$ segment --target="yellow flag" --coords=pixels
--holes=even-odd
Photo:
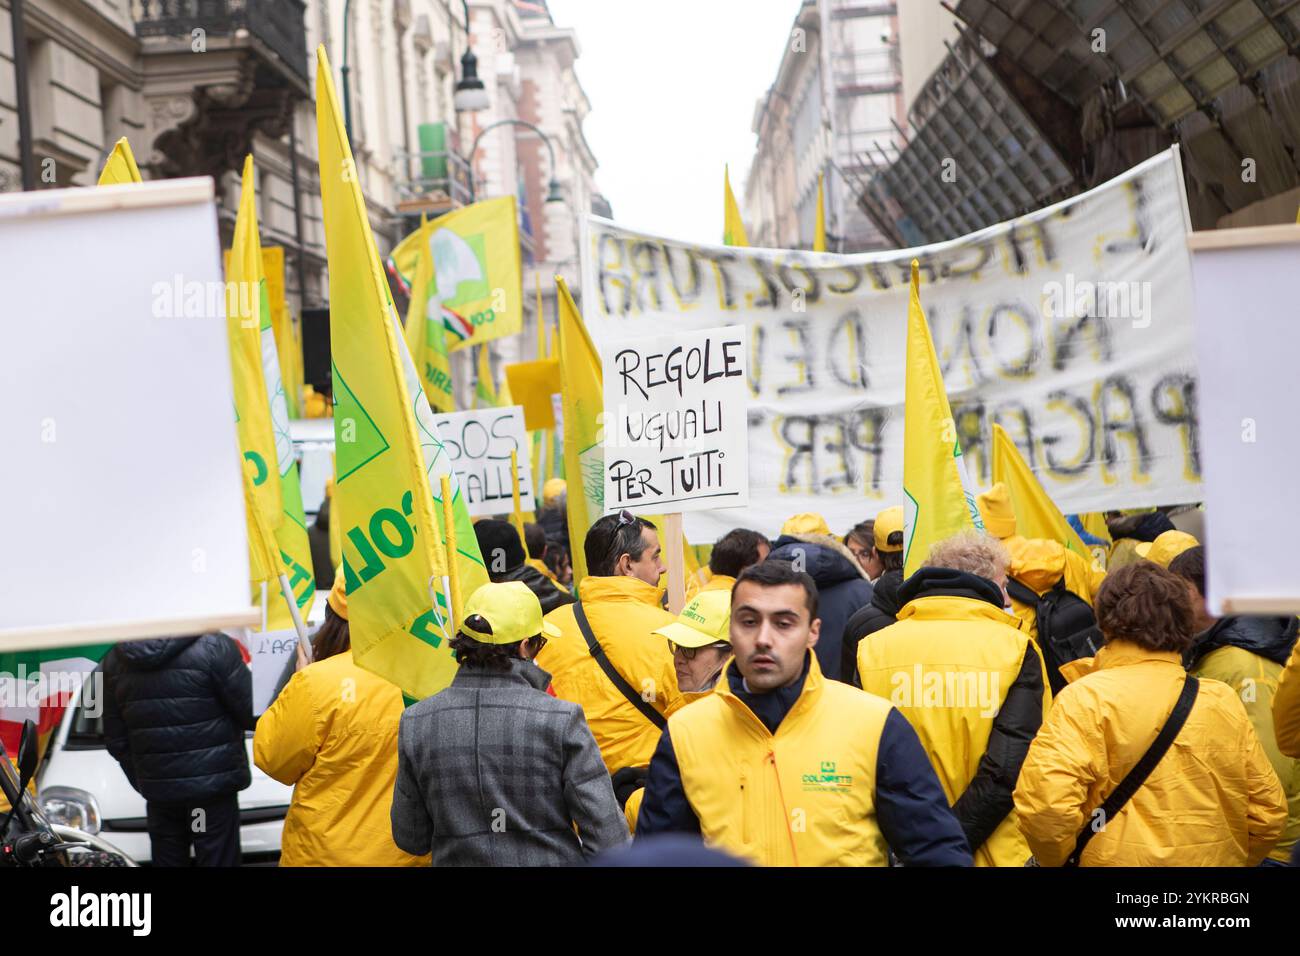
[[[475,386],[475,408],[488,408],[495,407],[499,401],[497,391],[493,382],[490,360],[490,354],[486,345],[481,345],[478,349],[478,355],[477,374]]]
[[[548,359],[545,315],[540,280],[540,272],[535,272],[535,305],[537,328],[537,351],[536,360],[543,360]]]
[[[256,501],[253,481],[255,469],[251,462],[244,461],[243,477],[250,564],[250,581],[259,593],[261,584],[267,583],[271,595],[275,594],[278,587],[278,577],[283,568],[267,521]],[[273,595],[268,599],[268,610],[275,602]]]
[[[563,383],[563,456],[565,473],[568,477],[567,513],[575,587],[587,574],[583,543],[590,525],[604,513],[604,458],[600,421],[603,410],[603,379],[600,359],[563,278],[557,275],[555,279],[557,290],[560,369]]]
[[[511,195],[481,201],[441,216],[430,223],[430,241],[434,262],[435,294],[440,298],[449,351],[522,332],[522,269],[515,196]],[[414,232],[395,247],[387,263],[405,286],[412,286],[420,244]]]
[[[433,272],[433,257],[429,241],[431,230],[427,218],[422,216],[421,227],[414,235],[418,237],[417,256],[405,325],[405,338],[409,354],[420,375],[421,384],[426,398],[434,411],[444,413],[455,410],[451,370],[447,351],[441,304],[436,294]]]
[[[1027,538],[1040,538],[1054,540],[1090,561],[1093,559],[1089,550],[1045,491],[1004,428],[995,422],[992,427],[992,482],[1004,482],[1010,494],[1016,518],[1016,533]]]
[[[143,182],[127,138],[122,137],[117,142],[105,163],[98,180],[98,185],[110,185]]]
[[[724,164],[724,225],[723,244],[729,246],[748,246],[749,244],[738,206],[729,182],[729,172]]]
[[[262,369],[260,329],[261,318],[259,273],[261,266],[255,207],[255,195],[251,183],[252,159],[249,155],[244,165],[244,186],[239,203],[234,234],[227,267],[227,325],[231,357],[239,440],[243,457],[255,466],[254,493],[273,530],[282,520],[283,507],[278,476],[275,437],[271,421],[270,402]]]
[[[328,546],[331,564],[335,571],[342,565],[342,545],[341,520],[337,516],[337,512],[334,505],[334,478],[332,477],[327,481],[326,490],[326,495],[330,503],[330,515],[328,531]]]
[[[919,300],[919,267],[913,259],[907,331],[904,441],[905,575],[910,575],[925,562],[932,545],[965,529],[985,530],[966,474],[962,454],[928,325]]]
[[[408,698],[422,699],[446,687],[458,667],[449,646],[445,594],[439,585],[448,560],[433,490],[437,485],[435,458],[443,451],[430,410],[409,357],[370,226],[367,208],[357,181],[356,167],[342,123],[328,58],[322,45],[317,52],[317,133],[322,205],[329,269],[337,472],[331,518],[340,522],[343,539],[342,554],[353,655],[357,663],[397,685]],[[472,533],[458,540],[458,547],[476,546]],[[474,585],[464,582],[466,596]]]
[[[249,154],[243,168],[241,196],[227,268],[228,315],[236,409],[243,457],[254,465],[254,493],[273,535],[296,601],[305,619],[315,597],[315,580],[297,467],[289,426],[289,416],[278,353],[256,215],[254,162]],[[268,607],[268,625],[272,631],[293,628],[292,615],[280,600],[272,600]]]
[[[293,387],[296,380],[293,352],[296,344],[292,326],[293,320],[288,308],[285,290],[285,269],[284,248],[279,246],[262,247],[262,265],[270,308],[270,317],[279,363],[281,381],[284,387],[285,399],[290,418],[301,418],[301,393]]]
[[[1104,514],[1100,512],[1091,512],[1078,515],[1086,533],[1092,536],[1107,542],[1111,541],[1111,534],[1105,520]]]
[[[817,201],[813,251],[826,252],[826,241],[825,212],[823,186],[823,174],[819,172],[818,177]]]

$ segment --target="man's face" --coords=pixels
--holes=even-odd
[[[660,577],[666,570],[661,558],[661,551],[657,532],[651,528],[641,528],[641,536],[644,549],[639,560],[634,561],[628,553],[619,557],[618,570],[621,575],[635,577],[651,585],[657,585]]]
[[[764,692],[793,683],[801,675],[807,650],[815,646],[819,635],[820,620],[811,620],[802,586],[795,584],[764,587],[749,580],[737,585],[733,593],[730,633],[736,664],[751,690]]]
[[[674,645],[673,659],[678,685],[683,692],[696,692],[702,690],[707,682],[716,675],[731,652],[730,647],[714,647],[710,646],[694,649],[694,657],[688,660],[687,655],[692,651]]]

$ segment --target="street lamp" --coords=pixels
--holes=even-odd
[[[470,48],[470,20],[468,0],[464,0],[466,40],[466,49],[461,59],[461,78],[456,84],[453,97],[453,104],[455,112],[474,112],[487,109],[489,105],[488,94],[482,81],[477,74],[477,59]]]
[[[548,191],[545,202],[549,203],[564,202],[560,185],[555,176],[556,166],[554,150],[550,138],[534,124],[519,119],[507,118],[493,122],[482,129],[475,138],[467,158],[470,168],[469,182],[471,203],[476,201],[475,178],[473,172],[473,161],[482,138],[488,132],[503,125],[518,125],[532,130],[545,144],[549,152],[551,176],[548,185]]]
[[[349,32],[351,0],[345,0],[343,12],[343,50],[341,70],[343,92],[345,132],[350,148],[352,144],[351,102],[349,75],[350,71],[349,60]]]

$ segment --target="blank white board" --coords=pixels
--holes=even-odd
[[[0,563],[0,651],[197,632],[256,623],[250,599],[246,532],[212,181],[205,178],[0,196]]]
[[[1200,453],[1205,487],[1208,604],[1214,614],[1288,614],[1300,612],[1300,502],[1295,490],[1300,468],[1300,249],[1300,224],[1193,233],[1188,239],[1194,284],[1199,376]]]

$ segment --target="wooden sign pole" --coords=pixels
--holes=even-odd
[[[666,557],[668,584],[668,610],[675,615],[680,614],[685,604],[685,583],[684,538],[682,528],[682,512],[665,514],[665,540],[661,546]]]

